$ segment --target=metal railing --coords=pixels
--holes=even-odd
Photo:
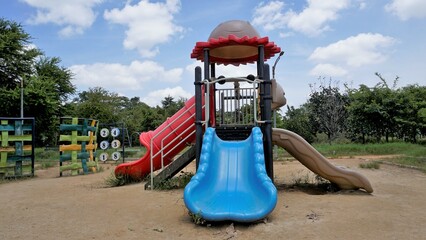
[[[166,129],[170,129],[171,125],[175,123],[175,122],[179,120],[189,112],[195,108],[195,102],[172,121],[168,123],[165,127],[152,137],[150,141],[150,171],[151,191],[153,188],[154,174],[154,168],[153,164],[154,158],[160,155],[161,165],[161,169],[165,168],[164,167],[164,158],[189,138],[195,134],[195,128],[192,124],[187,128],[182,131],[182,127],[194,118],[195,118],[195,110],[191,115],[178,125],[169,133],[161,140],[161,144],[158,152],[154,154],[153,147],[154,142]],[[172,135],[176,135],[171,141],[165,144],[165,140]],[[165,151],[170,145],[171,147],[173,143],[175,145],[171,149],[165,152]],[[177,134],[178,130],[182,132]],[[193,131],[190,131],[192,127],[193,127]]]
[[[264,122],[257,119],[258,100],[258,92],[259,84],[264,81],[260,79],[250,79],[243,77],[232,77],[230,78],[222,78],[209,81],[205,80],[201,81],[207,86],[207,93],[209,93],[210,85],[218,82],[225,83],[232,83],[234,84],[233,88],[216,89],[216,99],[220,101],[216,103],[217,109],[215,109],[218,114],[217,118],[219,124],[228,125],[228,124],[237,125],[243,125],[263,123]],[[252,84],[252,87],[240,87],[240,83],[247,83]],[[209,109],[205,110],[206,121],[209,121]],[[209,94],[205,95],[206,106],[211,106],[208,104],[209,98]]]

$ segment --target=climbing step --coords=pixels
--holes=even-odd
[[[160,183],[171,178],[177,174],[178,173],[191,162],[195,159],[195,150],[195,146],[191,146],[191,147],[175,160],[172,162],[167,166],[153,178],[153,188],[155,188]],[[145,190],[150,189],[151,189],[151,181],[149,180],[145,185]]]

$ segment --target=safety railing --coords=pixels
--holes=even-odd
[[[216,89],[216,97],[217,101],[216,103],[218,115],[216,119],[217,123],[225,125],[243,125],[263,123],[264,122],[257,119],[258,100],[258,91],[259,85],[263,80],[254,78],[236,77],[232,77],[230,78],[221,78],[208,81],[206,80],[202,81],[207,87],[207,93],[209,93],[210,85],[218,82],[222,84],[227,83],[234,83],[234,88],[228,88]],[[240,83],[247,83],[252,84],[252,87],[240,87]],[[205,95],[206,106],[210,106],[208,102],[210,98],[208,94]],[[210,118],[208,109],[205,109],[206,121]]]
[[[161,130],[151,138],[150,143],[150,172],[151,190],[153,189],[154,169],[154,165],[153,163],[154,159],[160,155],[161,169],[165,168],[164,167],[164,158],[187,140],[195,135],[195,129],[194,125],[190,124],[190,126],[186,128],[182,131],[182,127],[189,123],[188,122],[195,118],[195,101],[193,104],[189,106],[186,110],[177,116],[174,120],[170,122]],[[179,124],[172,129],[173,130],[161,139],[161,143],[158,152],[154,153],[153,148],[155,140],[162,135],[163,132],[167,129],[171,129],[171,126],[178,121],[181,121],[183,116],[187,115],[190,111],[194,111],[192,114]],[[165,140],[171,136],[176,135],[172,140],[165,144]],[[175,145],[167,151],[165,150],[168,148],[173,145]],[[192,127],[194,130],[190,131]]]

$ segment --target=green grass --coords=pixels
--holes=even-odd
[[[313,144],[314,148],[318,150],[323,155],[328,158],[349,157],[368,155],[394,155],[393,157],[380,160],[383,162],[390,162],[405,166],[413,167],[426,172],[426,149],[425,145],[402,142],[393,142],[391,143],[363,144],[346,143],[344,144]],[[291,160],[292,158],[284,149],[278,148],[276,160]],[[362,164],[361,168],[378,169],[380,164],[372,162]]]
[[[370,161],[372,162],[360,163],[359,166],[360,168],[371,169],[379,169],[380,167],[380,162],[376,161]]]
[[[419,154],[426,154],[426,148],[421,145],[402,142],[395,142],[391,143],[367,144],[352,144],[354,143],[346,144],[314,144],[313,146],[322,154],[327,157],[351,156],[368,155],[402,155],[415,156]]]
[[[115,187],[122,186],[134,183],[138,183],[142,181],[143,181],[143,179],[139,180],[136,180],[132,178],[129,176],[124,175],[122,176],[116,177],[114,173],[112,173],[105,179],[105,183],[107,187]]]
[[[184,172],[182,171],[180,175],[174,177],[164,181],[158,184],[159,185],[155,187],[155,189],[160,190],[169,190],[173,189],[184,188],[189,182],[194,175],[192,172]]]
[[[393,158],[384,160],[384,161],[398,164],[404,166],[412,167],[416,169],[418,169],[426,173],[426,155],[423,155],[423,157],[407,156],[400,156]]]

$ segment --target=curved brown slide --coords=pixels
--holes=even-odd
[[[332,164],[305,140],[302,137],[295,133],[284,129],[273,128],[272,139],[273,137],[273,143],[283,148],[310,170],[324,178],[338,185],[342,189],[357,189],[361,188],[369,193],[373,192],[373,188],[367,178],[357,172],[337,167]]]

